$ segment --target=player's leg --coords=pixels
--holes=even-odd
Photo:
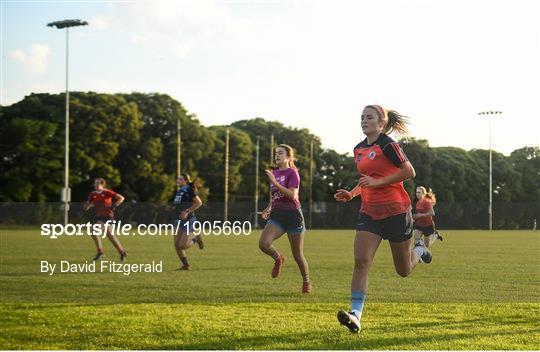
[[[351,311],[349,312],[342,310],[338,312],[338,319],[341,324],[347,326],[351,332],[358,333],[361,327],[360,324],[368,283],[368,273],[373,261],[376,252],[381,242],[382,238],[377,234],[367,231],[357,231],[354,244],[354,255],[355,261],[351,284]]]
[[[288,237],[290,244],[293,257],[298,266],[300,272],[303,280],[302,289],[302,293],[310,293],[312,289],[310,280],[309,271],[309,267],[306,259],[303,252],[304,238],[304,231],[299,233],[288,233]]]
[[[186,256],[185,253],[185,251],[180,248],[180,244],[181,232],[176,232],[178,233],[174,233],[172,237],[173,239],[173,244],[176,252],[179,258],[180,259]]]
[[[193,239],[194,235],[191,231],[181,231],[179,237],[178,245],[179,243],[179,248],[184,251],[190,248],[194,243]]]
[[[181,261],[182,265],[180,270],[191,270],[191,266],[186,255],[186,250],[194,244],[192,240],[194,235],[191,225],[193,224],[188,221],[180,221],[180,224],[178,226],[178,230],[174,237],[174,241],[175,249]]]
[[[274,259],[275,263],[272,272],[272,277],[275,278],[279,275],[282,266],[286,258],[278,252],[272,244],[276,240],[282,236],[286,231],[279,225],[270,221],[266,225],[261,234],[259,241],[259,247],[261,251]]]
[[[111,226],[107,226],[106,229],[106,233],[107,237],[116,249],[120,256],[120,260],[123,261],[127,255],[126,251],[124,249],[120,243],[117,237],[112,233],[112,229]]]
[[[415,244],[418,241],[423,240],[423,233],[420,229],[416,228],[412,230],[414,231],[413,232],[414,242]]]
[[[383,231],[386,233],[390,243],[394,264],[396,271],[400,276],[405,277],[409,275],[417,264],[421,260],[427,263],[431,262],[432,257],[431,252],[427,249],[422,241],[415,241],[413,248],[411,250],[412,238],[412,216],[410,212],[405,213],[392,216],[384,220]]]
[[[417,265],[423,252],[420,253],[418,250],[414,250],[418,247],[415,247],[412,251],[411,249],[412,238],[401,242],[395,242],[389,241],[392,253],[395,269],[398,274],[403,277],[409,276],[416,265]]]
[[[424,235],[424,241],[426,248],[428,248],[429,249],[438,238],[438,234],[436,233],[431,233],[433,234]]]
[[[200,250],[204,249],[204,243],[202,237],[202,235],[199,230],[199,233],[193,235],[192,238],[192,244],[197,244]],[[195,216],[193,216],[189,221],[189,226],[191,226],[190,231],[194,232],[194,225],[197,220]]]
[[[427,248],[430,248],[438,238],[440,240],[443,241],[442,237],[435,228],[435,227],[436,226],[432,225],[424,232],[425,239],[424,241]]]
[[[97,261],[104,253],[103,244],[102,246],[101,236],[98,235],[100,234],[92,234],[92,236],[91,236],[96,246],[97,252],[94,258],[93,257],[93,261]],[[101,232],[102,230],[103,232],[103,222],[99,221],[95,223],[100,225]]]

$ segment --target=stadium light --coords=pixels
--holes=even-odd
[[[67,20],[52,22],[47,24],[48,27],[55,27],[58,29],[66,29],[66,90],[65,97],[66,95],[65,104],[65,150],[64,173],[64,187],[62,191],[62,200],[64,204],[64,225],[67,225],[68,221],[69,203],[71,199],[71,193],[69,187],[69,101],[68,78],[69,52],[69,28],[79,26],[88,25],[88,22],[76,19],[77,20]]]
[[[492,209],[492,155],[492,117],[497,115],[502,114],[502,111],[484,111],[478,113],[478,115],[485,116],[489,117],[489,204],[488,208],[489,220],[489,230],[492,231],[492,220],[493,216]]]

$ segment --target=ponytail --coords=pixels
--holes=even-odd
[[[388,134],[395,132],[399,136],[407,136],[408,132],[407,127],[409,118],[393,110],[387,111],[388,121],[386,125],[383,130],[383,133]]]
[[[185,179],[187,183],[190,187],[195,193],[198,191],[198,179],[191,181],[190,175],[186,173],[182,173],[181,176]]]
[[[382,132],[385,134],[389,134],[395,132],[399,136],[406,137],[408,134],[407,126],[409,123],[409,117],[402,115],[394,110],[387,110],[383,108],[379,105],[369,105],[365,107],[370,108],[375,110],[379,116],[380,120],[385,123]]]
[[[432,189],[428,187],[427,190],[425,187],[421,186],[420,186],[417,188],[421,189],[424,194],[424,196],[432,201],[433,205],[437,204],[436,203],[436,197]]]

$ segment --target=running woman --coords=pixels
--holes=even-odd
[[[103,230],[105,222],[114,220],[114,209],[122,203],[125,199],[122,195],[106,188],[106,181],[102,178],[96,178],[94,181],[94,191],[90,192],[87,202],[84,204],[83,209],[86,211],[93,207],[94,211],[92,219],[92,223],[101,225],[101,229]],[[123,262],[127,254],[117,238],[113,234],[110,226],[106,229],[108,238],[119,253],[121,262],[122,260]],[[104,253],[104,251],[100,236],[94,235],[92,236],[97,248],[97,253],[93,259],[95,261],[99,260]]]
[[[427,248],[430,248],[433,243],[438,239],[442,241],[443,239],[436,229],[433,219],[435,213],[433,208],[436,203],[436,199],[435,195],[431,189],[428,191],[425,187],[421,186],[416,188],[416,196],[417,200],[416,207],[416,211],[413,215],[414,222],[413,233],[416,242],[422,241],[422,236],[424,236],[423,242]]]
[[[275,260],[274,266],[271,274],[272,278],[278,278],[286,258],[278,252],[271,243],[280,238],[283,234],[287,232],[292,253],[302,276],[302,293],[310,293],[312,289],[309,274],[309,267],[303,252],[305,229],[304,220],[299,200],[300,177],[294,163],[294,152],[291,146],[284,144],[279,144],[275,150],[275,160],[276,166],[271,170],[266,170],[270,185],[271,197],[269,205],[262,213],[262,217],[268,221],[262,232],[259,242],[260,250]]]
[[[205,248],[201,236],[194,236],[194,224],[197,220],[194,212],[203,204],[197,193],[197,187],[194,180],[193,183],[188,174],[184,172],[177,180],[178,189],[173,199],[173,205],[175,212],[175,217],[174,221],[178,231],[173,235],[174,246],[178,256],[181,261],[181,265],[180,270],[191,270],[191,266],[188,261],[185,251],[195,243],[197,243],[200,249]]]
[[[355,262],[351,285],[351,312],[340,310],[337,315],[339,322],[355,334],[361,330],[361,319],[368,283],[368,273],[378,247],[383,239],[389,241],[396,272],[403,277],[410,275],[415,266],[421,259],[426,263],[431,262],[431,254],[421,243],[411,250],[412,228],[411,201],[403,186],[403,181],[415,177],[415,171],[399,144],[386,135],[394,131],[399,135],[407,135],[407,118],[392,110],[388,111],[377,105],[369,105],[364,108],[361,118],[361,126],[366,138],[354,148],[354,158],[360,178],[356,187],[350,191],[340,188],[334,196],[339,202],[347,202],[361,193],[362,203],[356,227],[354,247]]]

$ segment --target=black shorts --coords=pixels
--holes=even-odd
[[[289,234],[303,234],[305,230],[304,218],[301,209],[275,209],[271,211],[268,223],[272,224],[280,228],[285,232]]]
[[[424,227],[416,226],[415,224],[414,229],[415,230],[420,231],[423,235],[428,236],[434,234],[436,231],[434,225],[432,225]]]
[[[356,231],[367,231],[378,235],[384,239],[393,242],[402,242],[408,240],[412,237],[413,222],[411,212],[407,212],[382,219],[376,220],[364,213],[360,213],[358,219],[356,227]]]
[[[105,223],[110,220],[110,221],[114,220],[114,216],[93,216],[91,222],[94,224],[100,221],[104,223]]]

